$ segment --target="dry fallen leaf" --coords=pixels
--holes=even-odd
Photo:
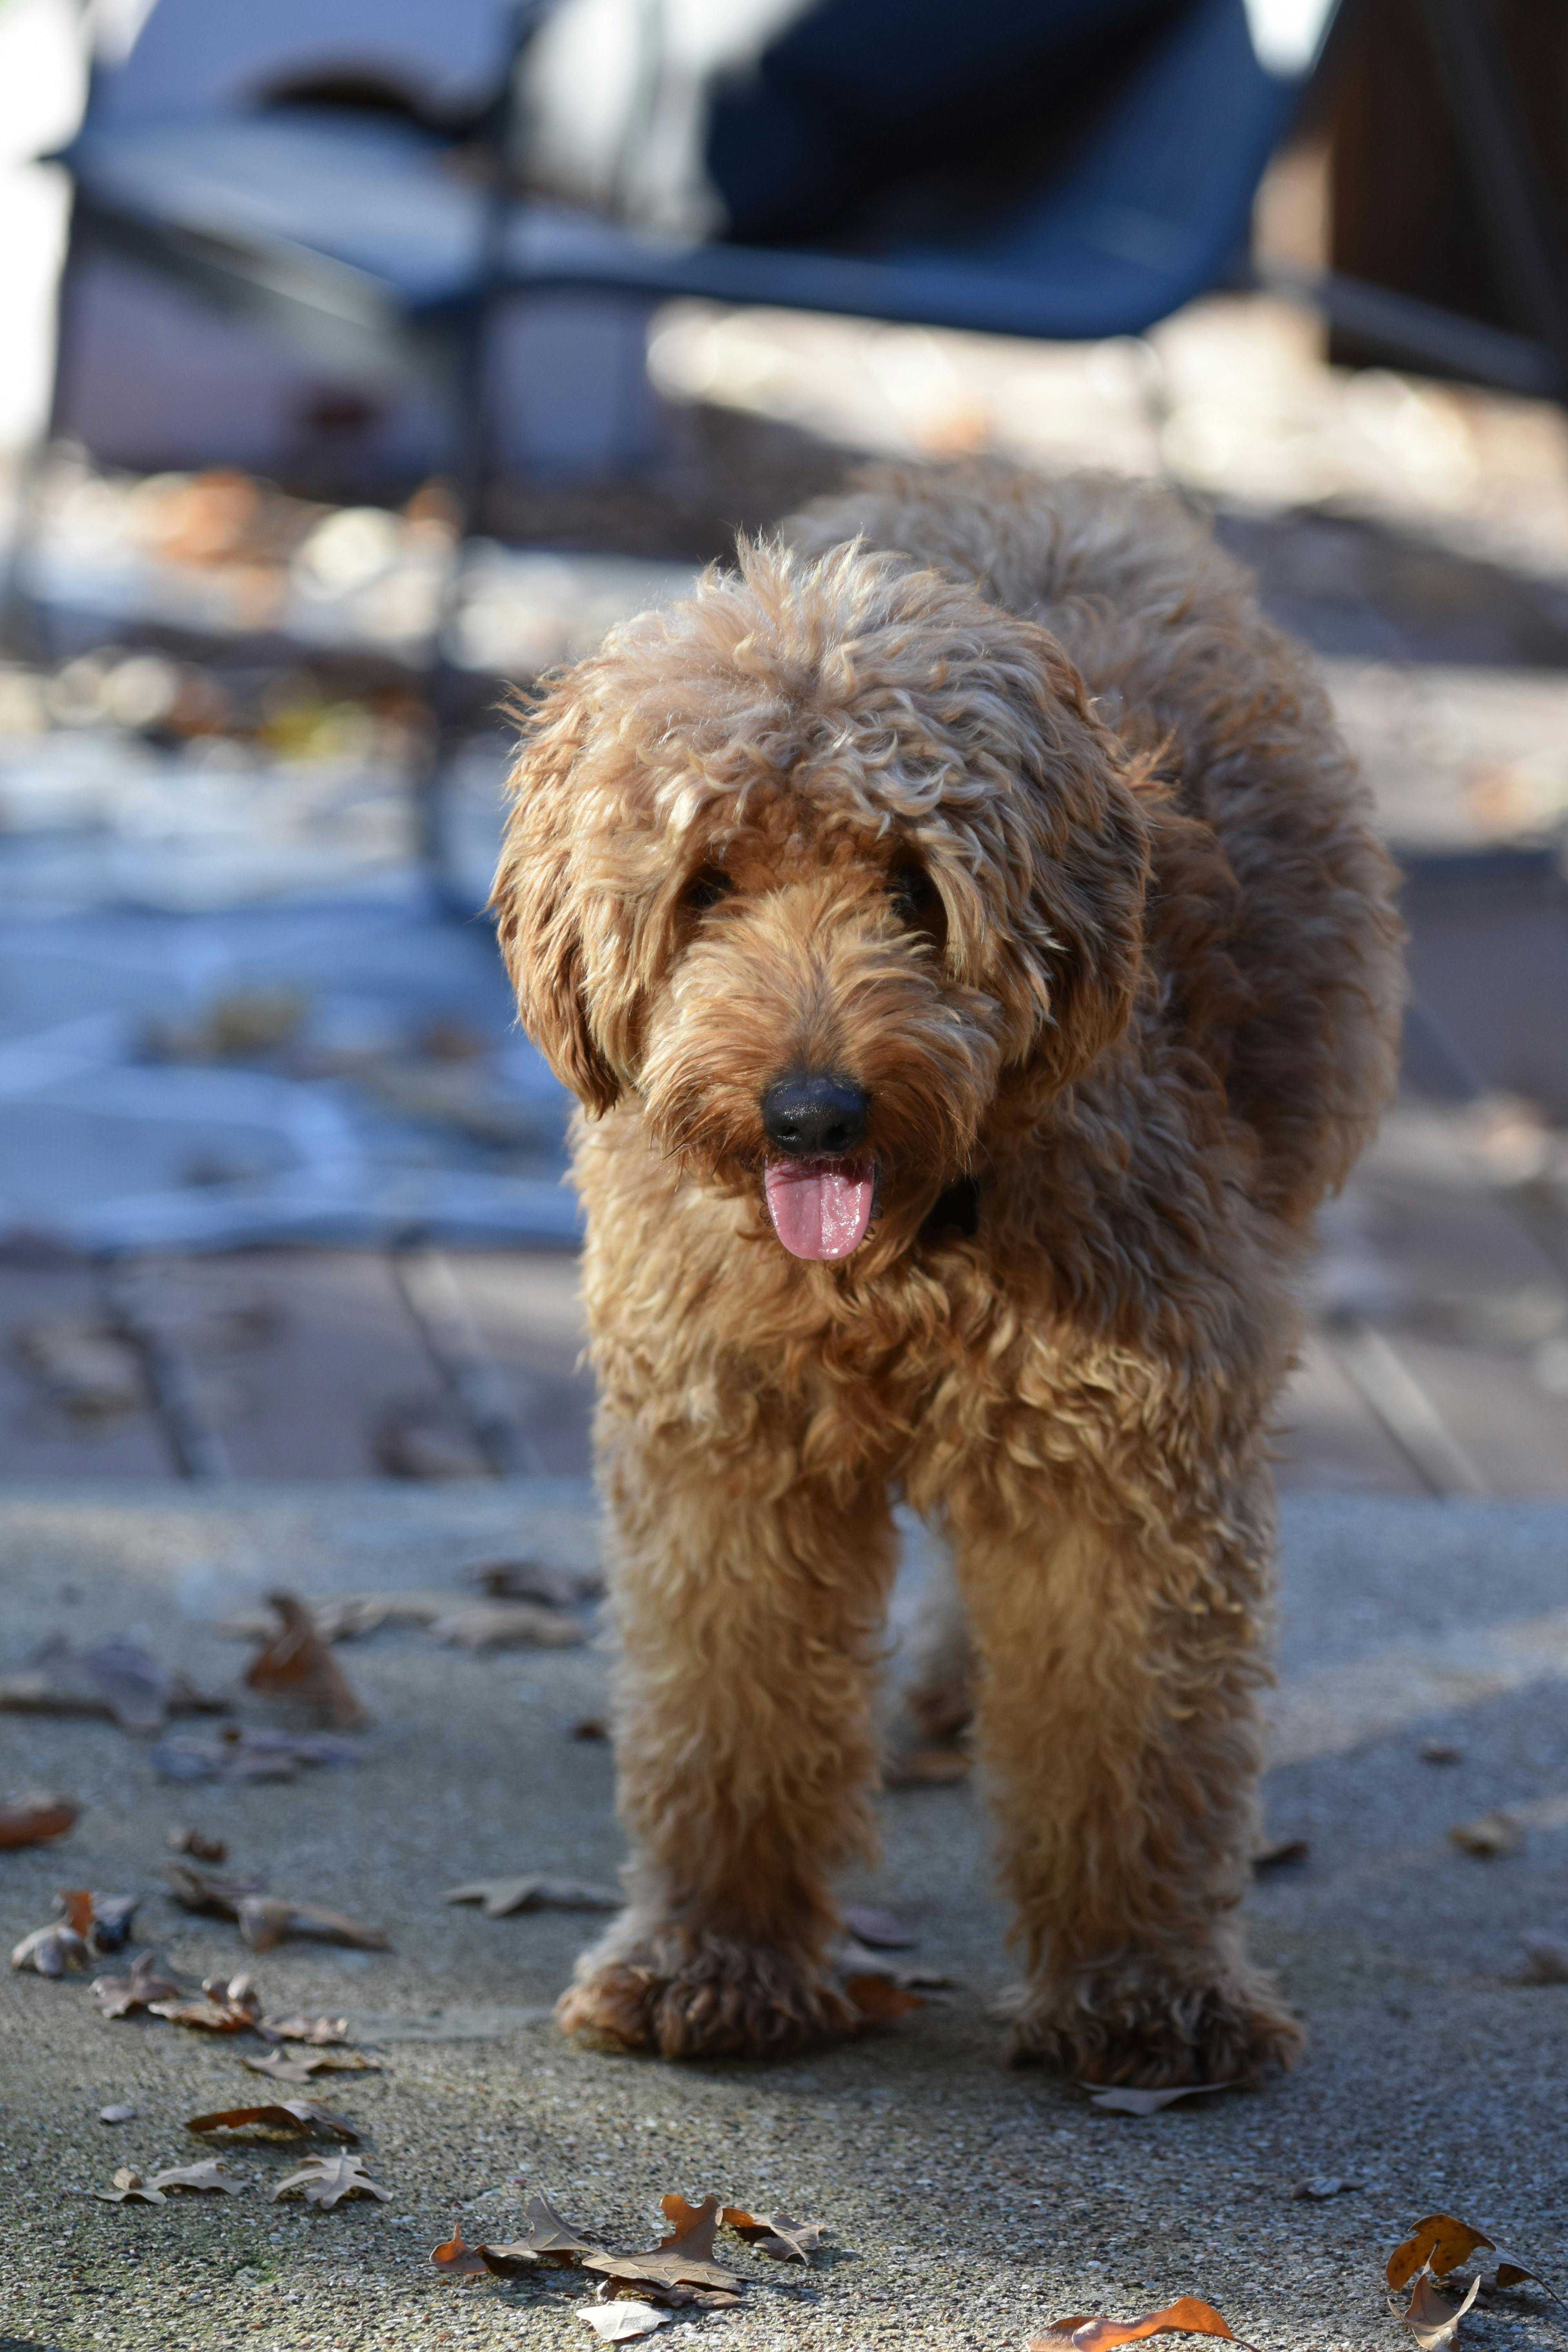
[[[1219,2313],[1205,2302],[1194,2297],[1182,2297],[1155,2313],[1127,2323],[1095,2317],[1074,2316],[1054,2321],[1042,2336],[1032,2340],[1027,2352],[1062,2352],[1069,2345],[1074,2352],[1114,2352],[1112,2348],[1167,2333],[1199,2334],[1239,2342]]]
[[[879,1974],[859,1973],[846,1978],[843,1987],[845,1993],[862,2017],[873,2022],[891,2022],[925,2005],[921,1996]]]
[[[619,2299],[608,2302],[578,2305],[575,2316],[605,2342],[616,2343],[632,2340],[669,2323],[671,2314],[637,2300]]]
[[[181,2000],[182,1989],[177,1979],[161,1971],[155,1953],[145,1951],[135,1956],[128,1977],[102,1976],[95,1979],[89,1990],[90,1997],[105,2019],[121,2018],[156,2002],[173,2002]]]
[[[1360,2190],[1365,2184],[1358,2179],[1330,2175],[1318,2175],[1298,2180],[1289,2192],[1293,2199],[1323,2201],[1342,2194]]]
[[[101,2200],[113,2202],[142,2201],[155,2204],[165,2202],[167,2191],[180,2189],[195,2192],[220,2192],[232,2195],[244,2193],[247,2184],[224,2170],[220,2158],[211,2158],[189,2167],[166,2168],[145,2179],[132,2168],[125,2167],[115,2170],[112,2188],[93,2189],[92,2195]]]
[[[909,1788],[948,1785],[969,1779],[973,1765],[968,1749],[946,1743],[911,1748],[885,1761],[882,1773],[883,1785],[889,1788]]]
[[[277,2081],[307,2086],[320,2072],[380,2072],[379,2066],[374,2061],[358,2053],[274,2048],[264,2058],[244,2055],[241,2062],[247,2070]]]
[[[587,1640],[587,1629],[579,1618],[566,1611],[523,1601],[489,1601],[464,1604],[435,1621],[427,1629],[433,1640],[468,1649],[522,1646],[575,1646]]]
[[[755,2251],[774,2260],[797,2262],[809,2265],[811,2253],[819,2245],[825,2226],[820,2222],[797,2221],[783,2215],[754,2216],[742,2209],[726,2206],[720,2215],[721,2221],[751,2243]]]
[[[219,2111],[188,2119],[184,2128],[204,2137],[218,2131],[234,2132],[258,2130],[268,2136],[331,2137],[351,2144],[357,2143],[361,2134],[351,2121],[322,2108],[309,2099],[298,2100]]]
[[[528,1558],[481,1565],[467,1571],[467,1580],[493,1600],[520,1600],[536,1601],[553,1608],[566,1608],[600,1596],[605,1589],[601,1571],[562,1570]]]
[[[1491,2265],[1479,2271],[1477,2275],[1478,2284],[1482,2291],[1489,2294],[1500,2290],[1506,2290],[1528,2282],[1542,2287],[1548,2295],[1561,2305],[1563,2299],[1539,2273],[1516,2256],[1496,2249],[1497,2258]]]
[[[1409,2305],[1400,2315],[1403,2324],[1412,2332],[1422,2352],[1447,2352],[1457,2343],[1460,2319],[1474,2303],[1479,2288],[1479,2280],[1473,2280],[1462,2302],[1457,2307],[1437,2292],[1431,2271],[1424,2266],[1415,2275]]]
[[[252,1949],[268,1951],[287,1939],[312,1940],[364,1950],[388,1951],[392,1948],[385,1930],[326,1906],[258,1894],[240,1898],[236,1914],[242,1936]]]
[[[173,1852],[188,1855],[195,1861],[213,1864],[221,1864],[227,1857],[227,1846],[224,1841],[207,1836],[194,1828],[186,1827],[174,1827],[167,1833],[166,1843]]]
[[[228,1702],[200,1691],[184,1675],[165,1670],[141,1644],[122,1637],[111,1638],[77,1652],[65,1636],[57,1634],[44,1644],[25,1672],[0,1680],[0,1711],[110,1717],[124,1730],[138,1735],[156,1735],[170,1714],[227,1713]]]
[[[470,2277],[489,2275],[489,2270],[481,2249],[465,2244],[459,2222],[455,2228],[451,2239],[441,2242],[430,2251],[429,2260],[442,2274],[450,2277]]]
[[[665,2212],[675,2225],[670,2234],[646,2253],[631,2255],[595,2252],[582,2258],[582,2266],[620,2280],[734,2289],[744,2282],[714,2261],[714,2241],[719,2217],[718,2199],[710,2195],[700,2207],[693,2208],[673,2193],[661,2200]]]
[[[144,2181],[140,2174],[132,2168],[123,2167],[117,2169],[112,2178],[112,2186],[108,2189],[95,2189],[91,2193],[97,2199],[110,2202],[141,2201],[156,2204],[165,2201],[162,2191]]]
[[[548,2198],[537,2193],[529,2198],[527,2207],[529,2227],[523,2238],[503,2244],[478,2248],[487,2268],[499,2276],[519,2276],[542,2263],[557,2267],[570,2266],[584,2255],[598,2253],[603,2250],[565,2221]]]
[[[1519,2254],[1498,2247],[1494,2240],[1452,2215],[1435,2215],[1422,2220],[1389,2258],[1385,2273],[1390,2289],[1397,2291],[1423,2269],[1435,2277],[1445,2277],[1483,2249],[1494,2255],[1492,2265],[1479,2275],[1478,2284],[1489,2290],[1506,2288],[1530,2281],[1542,2287],[1553,2300],[1562,2301],[1553,2287]],[[1433,2324],[1443,2325],[1440,2313]]]
[[[307,2201],[331,2210],[345,2196],[364,2195],[390,2202],[392,2192],[374,2183],[364,2169],[363,2159],[356,2154],[315,2157],[276,2186],[272,2193],[274,2201],[299,2188]]]
[[[12,1969],[21,1970],[30,1969],[53,1979],[83,1970],[90,1964],[91,1954],[85,1939],[66,1922],[61,1922],[30,1932],[13,1948],[10,1957]]]
[[[529,2228],[523,2240],[517,2242],[541,2259],[558,2266],[566,2266],[584,2255],[600,2251],[599,2246],[564,2219],[548,2197],[537,2193],[529,2198],[526,2208]]]
[[[876,1950],[898,1950],[912,1948],[918,1941],[916,1935],[901,1921],[889,1913],[869,1906],[849,1905],[843,1906],[840,1914],[844,1927],[861,1944]]]
[[[261,2000],[251,1979],[242,1974],[227,1980],[214,1978],[204,1980],[201,2000],[183,1998],[148,2001],[149,2011],[187,2027],[224,2033],[257,2029],[261,2014]]]
[[[1089,2104],[1102,2111],[1144,2117],[1185,2099],[1248,2087],[1248,2078],[1237,2078],[1229,2082],[1184,2084],[1158,2089],[1118,2086],[1100,2087],[1086,2084],[1082,2086],[1089,2093]]]
[[[348,2040],[348,2022],[346,2018],[318,2017],[313,2019],[298,2016],[278,2019],[264,2015],[256,2020],[256,2030],[262,2038],[275,2043],[287,2042],[321,2047],[342,2044]]]
[[[242,1785],[292,1782],[300,1769],[352,1765],[360,1759],[353,1742],[334,1732],[295,1733],[274,1730],[243,1730],[231,1727],[218,1742],[166,1737],[150,1751],[150,1760],[161,1777],[178,1782],[214,1781]]]
[[[1251,1867],[1255,1875],[1267,1874],[1277,1870],[1293,1866],[1306,1860],[1310,1853],[1310,1840],[1304,1836],[1295,1836],[1276,1841],[1254,1852],[1251,1857]]]
[[[310,1598],[304,1601],[321,1641],[331,1644],[361,1639],[389,1625],[427,1625],[453,1607],[451,1593],[410,1590]],[[274,1631],[271,1619],[262,1612],[250,1612],[220,1621],[216,1630],[236,1639],[269,1642]]]
[[[1397,2292],[1424,2267],[1436,2276],[1445,2275],[1479,2249],[1496,2251],[1493,2240],[1453,2215],[1440,2214],[1423,2218],[1389,2257],[1384,2271],[1389,2289]]]
[[[497,1919],[536,1909],[548,1908],[591,1912],[620,1910],[624,1898],[620,1892],[605,1885],[543,1875],[534,1875],[487,1880],[452,1888],[441,1899],[447,1904],[480,1904],[486,1916]]]
[[[265,1890],[266,1875],[258,1873],[243,1877],[204,1870],[183,1861],[165,1864],[164,1874],[173,1899],[185,1910],[200,1915],[235,1920],[241,1902]]]
[[[154,2175],[151,2186],[162,2191],[178,2189],[197,2192],[219,2191],[231,2195],[243,2194],[247,2184],[225,2169],[221,2158],[214,2157],[186,2167],[166,2169]]]
[[[1531,1984],[1568,1984],[1568,1938],[1531,1932],[1524,1937],[1524,1961],[1517,1981]]]
[[[831,1946],[828,1956],[831,1968],[841,1977],[874,1977],[909,1991],[922,1992],[951,1989],[958,1979],[934,1965],[904,1962],[887,1952],[879,1952],[847,1936]]]
[[[10,1848],[45,1842],[67,1832],[79,1816],[79,1805],[70,1797],[52,1793],[30,1792],[0,1805],[0,1848]]]
[[[340,1729],[359,1728],[369,1719],[342,1671],[318,1632],[309,1609],[296,1594],[279,1591],[266,1597],[280,1622],[280,1630],[261,1650],[245,1673],[246,1684],[264,1698],[298,1703],[320,1710]]]
[[[1525,1843],[1525,1832],[1521,1822],[1500,1807],[1471,1822],[1451,1825],[1448,1834],[1450,1840],[1461,1852],[1480,1859],[1504,1858],[1521,1852]]]
[[[88,1889],[57,1890],[55,1902],[68,1927],[85,1941],[93,1954],[103,1958],[122,1948],[128,1940],[138,1903],[137,1896],[98,1895]]]

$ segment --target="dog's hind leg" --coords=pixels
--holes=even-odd
[[[625,1426],[607,1431],[606,1470],[619,1535],[612,1592],[622,1645],[616,1722],[621,1813],[634,1846],[627,1910],[582,1961],[557,2013],[565,2031],[671,2056],[778,2055],[855,2028],[856,2017],[825,1959],[836,1926],[831,1874],[873,1844],[868,1796],[876,1757],[869,1684],[896,1549],[890,1511],[882,1487],[843,1493],[835,1479],[801,1471],[797,1451],[754,1441],[720,1454],[667,1426],[645,1437]]]
[[[1304,2035],[1245,1955],[1238,1909],[1248,1879],[1260,1759],[1258,1621],[1271,1539],[1270,1499],[1260,1475],[1222,1510],[1184,1512],[1166,1530],[1076,1513],[1042,1481],[1039,1521],[1025,1532],[1018,1510],[998,1525],[994,1473],[952,1496],[960,1570],[981,1654],[979,1738],[999,1821],[1001,1861],[1029,1969],[1016,2011],[1012,2054],[1083,2080],[1154,2085],[1239,2079],[1294,2060]]]

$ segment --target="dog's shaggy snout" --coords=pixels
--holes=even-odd
[[[866,1090],[840,1078],[811,1073],[794,1073],[771,1085],[762,1097],[761,1113],[764,1133],[772,1148],[789,1158],[841,1157],[857,1150],[866,1139],[870,1106]]]

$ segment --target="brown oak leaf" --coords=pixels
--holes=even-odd
[[[448,1890],[441,1899],[448,1905],[479,1903],[489,1918],[497,1919],[536,1909],[551,1908],[573,1911],[610,1912],[620,1910],[624,1898],[620,1891],[604,1885],[539,1874],[479,1881]]]
[[[1444,2276],[1481,2248],[1496,2252],[1492,2239],[1454,2215],[1439,2214],[1423,2218],[1388,2258],[1384,2272],[1390,2290],[1398,2292],[1424,2267],[1435,2276]]]
[[[820,2243],[825,2225],[820,2222],[796,2221],[784,2215],[754,2216],[742,2208],[725,2207],[720,2217],[722,2223],[734,2231],[753,2246],[754,2250],[775,2260],[798,2262],[809,2265],[811,2253]]]
[[[10,1958],[14,1970],[32,1970],[51,1979],[84,1970],[90,1963],[91,1955],[86,1940],[64,1920],[27,1934],[12,1949]]]
[[[463,2238],[460,2224],[455,2226],[452,2237],[431,2250],[429,2260],[443,2275],[453,2277],[470,2277],[489,2275],[489,2269],[482,2248],[467,2246]]]
[[[89,1989],[89,1996],[105,2019],[118,2019],[157,2002],[174,2002],[183,1996],[179,1980],[161,1969],[155,1953],[144,1950],[134,1958],[128,1977],[104,1976],[96,1979]]]
[[[362,1728],[369,1717],[327,1643],[321,1639],[308,1606],[293,1592],[275,1591],[266,1597],[280,1622],[279,1632],[263,1646],[246,1672],[246,1684],[264,1698],[301,1704],[323,1714],[338,1729]]]
[[[330,2209],[346,2196],[363,2195],[390,2202],[392,2192],[376,2184],[364,2169],[363,2159],[355,2153],[315,2157],[278,2184],[272,2193],[274,2201],[299,2189],[307,2201]]]
[[[237,2132],[258,2130],[269,2137],[328,2137],[354,2145],[360,2139],[359,2130],[350,2120],[324,2109],[309,2099],[302,2099],[218,2111],[189,2119],[184,2128],[204,2137],[218,2131]]]
[[[1499,1807],[1473,1821],[1453,1824],[1448,1831],[1449,1841],[1461,1851],[1478,1859],[1507,1858],[1521,1852],[1527,1837],[1523,1825],[1507,1811]]]
[[[1184,2084],[1157,2089],[1125,2086],[1101,2087],[1087,2084],[1082,2086],[1089,2093],[1089,2104],[1100,2111],[1146,2116],[1184,2100],[1250,2087],[1250,2078],[1237,2078],[1228,2082]]]
[[[1069,2346],[1073,2352],[1113,2352],[1116,2347],[1167,2333],[1200,2334],[1240,2343],[1220,2314],[1208,2304],[1195,2297],[1181,2297],[1159,2311],[1125,2323],[1079,2315],[1054,2321],[1042,2336],[1031,2341],[1027,2352],[1063,2352]]]
[[[1447,2352],[1457,2343],[1461,2317],[1470,2309],[1479,2290],[1479,2279],[1473,2280],[1462,2302],[1457,2306],[1437,2292],[1431,2269],[1424,2265],[1415,2275],[1409,2305],[1399,2315],[1403,2323],[1415,2336],[1422,2352]]]
[[[242,1937],[254,1950],[268,1950],[289,1939],[315,1941],[364,1950],[388,1951],[392,1948],[384,1929],[324,1906],[258,1894],[241,1897],[236,1914]]]
[[[68,1832],[79,1818],[80,1808],[73,1798],[51,1793],[31,1792],[0,1804],[0,1848],[16,1847],[45,1842]]]
[[[307,2086],[318,2072],[380,2071],[374,2062],[361,2053],[331,2050],[305,2050],[296,2047],[289,2048],[277,2047],[269,2050],[265,2057],[244,2056],[241,2061],[246,2069],[274,2080]]]
[[[204,1980],[201,1999],[183,1998],[151,2001],[146,2004],[151,2012],[189,2028],[227,2033],[257,2029],[261,2014],[261,1998],[249,1977],[242,1974],[226,1980],[214,1977]]]
[[[502,1601],[463,1603],[428,1626],[432,1640],[468,1649],[526,1646],[576,1646],[586,1641],[589,1630],[579,1618],[566,1611],[523,1601]]]
[[[596,2253],[582,2257],[582,2267],[608,2274],[616,2280],[734,2289],[744,2282],[714,2261],[714,2242],[719,2216],[718,2200],[711,2195],[695,2209],[673,2192],[661,2200],[664,2211],[675,2227],[655,2248],[636,2255]]]
[[[844,1979],[843,1990],[861,2016],[871,2022],[891,2022],[926,2005],[921,1996],[879,1974],[856,1973]]]
[[[155,2204],[165,2202],[163,2192],[148,2182],[132,2167],[121,2167],[112,2177],[112,2186],[108,2189],[95,2189],[91,2193],[99,2200],[110,2202],[141,2201]]]
[[[175,1853],[185,1854],[200,1864],[221,1864],[227,1857],[227,1846],[224,1841],[208,1836],[193,1828],[177,1826],[169,1831],[166,1840],[167,1846]]]

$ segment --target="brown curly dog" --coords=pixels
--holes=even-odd
[[[639,616],[549,687],[528,719],[494,903],[525,1026],[584,1108],[574,1128],[603,1477],[614,1517],[621,1808],[636,1850],[628,1909],[581,1965],[558,2013],[566,2029],[675,2056],[781,2053],[854,2026],[826,1958],[836,1927],[833,1874],[871,1845],[872,1677],[896,1549],[889,1498],[900,1491],[951,1540],[978,1656],[978,1737],[1026,1967],[1012,2052],[1090,2080],[1157,2084],[1235,2078],[1294,2058],[1303,2033],[1245,1953],[1238,1915],[1254,1837],[1272,1537],[1268,1421],[1297,1339],[1293,1291],[1316,1202],[1349,1171],[1391,1088],[1402,981],[1391,869],[1307,661],[1261,617],[1244,577],[1165,494],[1100,478],[1041,478],[986,465],[874,468],[667,610]]]

